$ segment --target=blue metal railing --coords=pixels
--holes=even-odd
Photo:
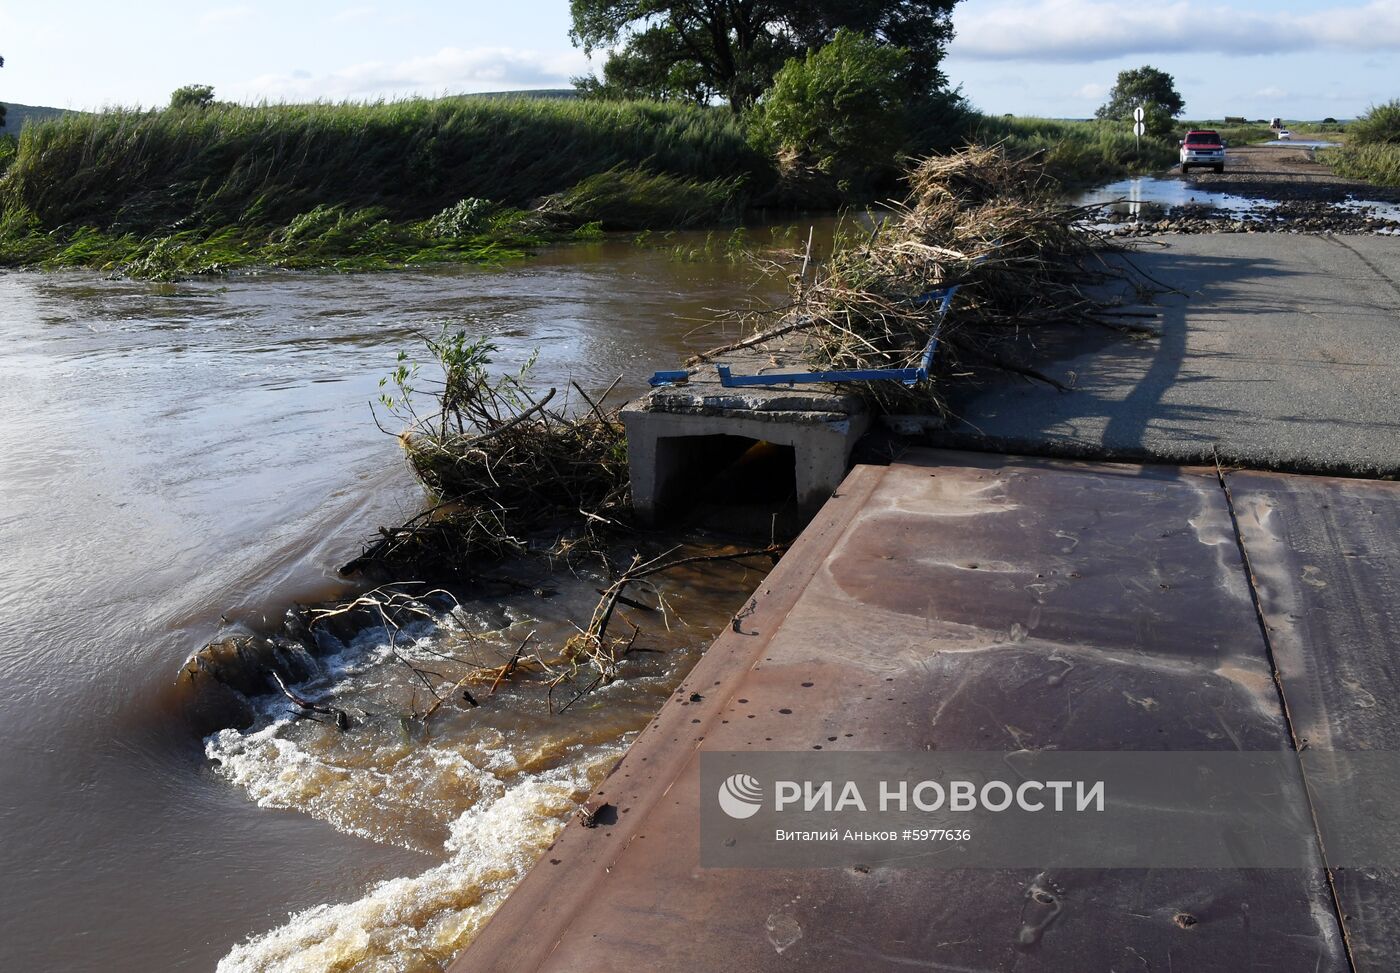
[[[932,291],[913,299],[914,304],[923,305],[937,302],[939,306],[929,339],[916,367],[877,369],[832,370],[811,372],[734,375],[727,365],[716,365],[721,384],[724,388],[861,381],[894,380],[910,387],[927,379],[938,347],[941,329],[954,297],[961,285],[954,285]],[[688,371],[658,371],[648,381],[652,387],[682,383],[688,380]]]

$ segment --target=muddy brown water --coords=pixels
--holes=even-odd
[[[298,719],[275,700],[264,700],[255,726],[202,739],[192,731],[173,679],[185,656],[213,637],[273,623],[289,604],[343,594],[334,572],[378,524],[401,521],[423,504],[392,439],[374,428],[368,406],[397,352],[445,322],[495,339],[506,367],[539,350],[538,383],[600,390],[621,374],[625,392],[637,392],[648,374],[726,336],[712,314],[754,293],[747,263],[688,259],[621,241],[549,250],[521,264],[364,275],[270,274],[168,285],[106,280],[91,272],[0,273],[0,717],[0,968],[8,970],[436,970],[446,961],[550,840],[567,813],[650,716],[758,575],[741,567],[700,567],[661,586],[680,619],[669,633],[648,619],[657,647],[619,684],[552,719],[532,686],[485,712],[446,707],[424,733],[397,718],[418,702],[401,666],[385,665],[383,638],[368,637],[329,661],[307,692],[330,693],[357,714],[353,733]],[[570,616],[586,617],[595,581],[585,575],[555,584],[555,597],[481,598],[413,635],[413,650],[499,653],[529,630],[562,641]],[[674,242],[703,248],[704,235]]]

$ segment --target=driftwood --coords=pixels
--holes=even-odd
[[[522,651],[534,636],[536,632],[532,631],[525,636],[509,661],[503,666],[495,677],[487,694],[488,698],[493,695],[502,681],[510,677],[518,665]]]
[[[773,543],[767,547],[724,554],[698,555],[667,559],[674,549],[646,560],[637,555],[629,566],[604,590],[587,626],[568,640],[561,661],[569,666],[551,681],[546,698],[553,713],[553,692],[559,685],[574,678],[584,665],[591,667],[595,673],[590,682],[557,712],[562,712],[583,695],[616,677],[618,661],[635,651],[646,651],[635,646],[642,629],[629,621],[632,631],[628,639],[613,639],[608,637],[608,629],[619,605],[624,603],[624,590],[630,585],[656,574],[686,565],[709,562],[732,561],[764,557],[776,561],[786,548]]]
[[[349,729],[350,723],[348,715],[345,711],[338,708],[324,706],[310,701],[296,694],[286,686],[280,675],[273,669],[267,670],[285,697],[299,707],[305,710],[326,715],[332,716],[338,729],[342,731]]]
[[[399,438],[414,473],[439,499],[428,511],[395,528],[381,529],[379,538],[342,569],[343,574],[375,565],[398,571],[408,569],[466,575],[481,561],[528,553],[532,538],[544,529],[581,521],[585,535],[593,526],[619,526],[630,508],[624,433],[616,411],[602,407],[616,380],[597,401],[578,389],[588,411],[571,415],[567,403],[558,408],[553,387],[536,402],[518,379],[508,376],[494,384],[479,373],[456,383],[451,407],[444,406],[429,420],[415,419]]]

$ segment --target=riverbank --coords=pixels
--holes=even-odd
[[[155,111],[116,110],[68,117],[26,128],[0,184],[0,265],[85,266],[135,277],[172,277],[256,266],[368,270],[436,262],[491,262],[518,256],[545,241],[598,233],[616,214],[623,228],[677,228],[720,219],[771,183],[771,170],[730,112],[670,104],[549,99],[441,98],[381,103],[237,106]]]
[[[162,280],[270,268],[366,271],[445,263],[490,263],[523,257],[545,243],[597,236],[609,230],[662,230],[739,224],[761,211],[773,214],[899,197],[905,188],[893,179],[860,192],[786,175],[777,160],[751,145],[747,119],[727,110],[656,102],[534,98],[442,98],[379,103],[239,106],[75,114],[25,128],[14,153],[0,160],[0,266],[85,267],[120,276]],[[1173,151],[1160,141],[1145,140],[1141,148],[1119,123],[986,116],[963,110],[910,126],[920,134],[901,150],[912,158],[974,142],[998,143],[1010,154],[1040,158],[1045,178],[1068,189],[1169,165]]]

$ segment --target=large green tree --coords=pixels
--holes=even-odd
[[[1144,107],[1148,131],[1162,135],[1172,127],[1172,121],[1184,111],[1184,101],[1176,89],[1173,76],[1153,67],[1146,65],[1140,68],[1120,72],[1105,104],[1097,109],[1096,116],[1101,119],[1126,120],[1133,117],[1134,109],[1139,106]]]
[[[572,39],[588,53],[608,49],[601,80],[583,78],[578,85],[585,91],[603,95],[681,99],[703,103],[722,98],[737,111],[751,105],[768,86],[783,63],[828,44],[842,27],[911,53],[903,81],[913,93],[932,93],[946,82],[939,66],[947,43],[954,33],[950,13],[958,0],[656,0],[571,0]]]

